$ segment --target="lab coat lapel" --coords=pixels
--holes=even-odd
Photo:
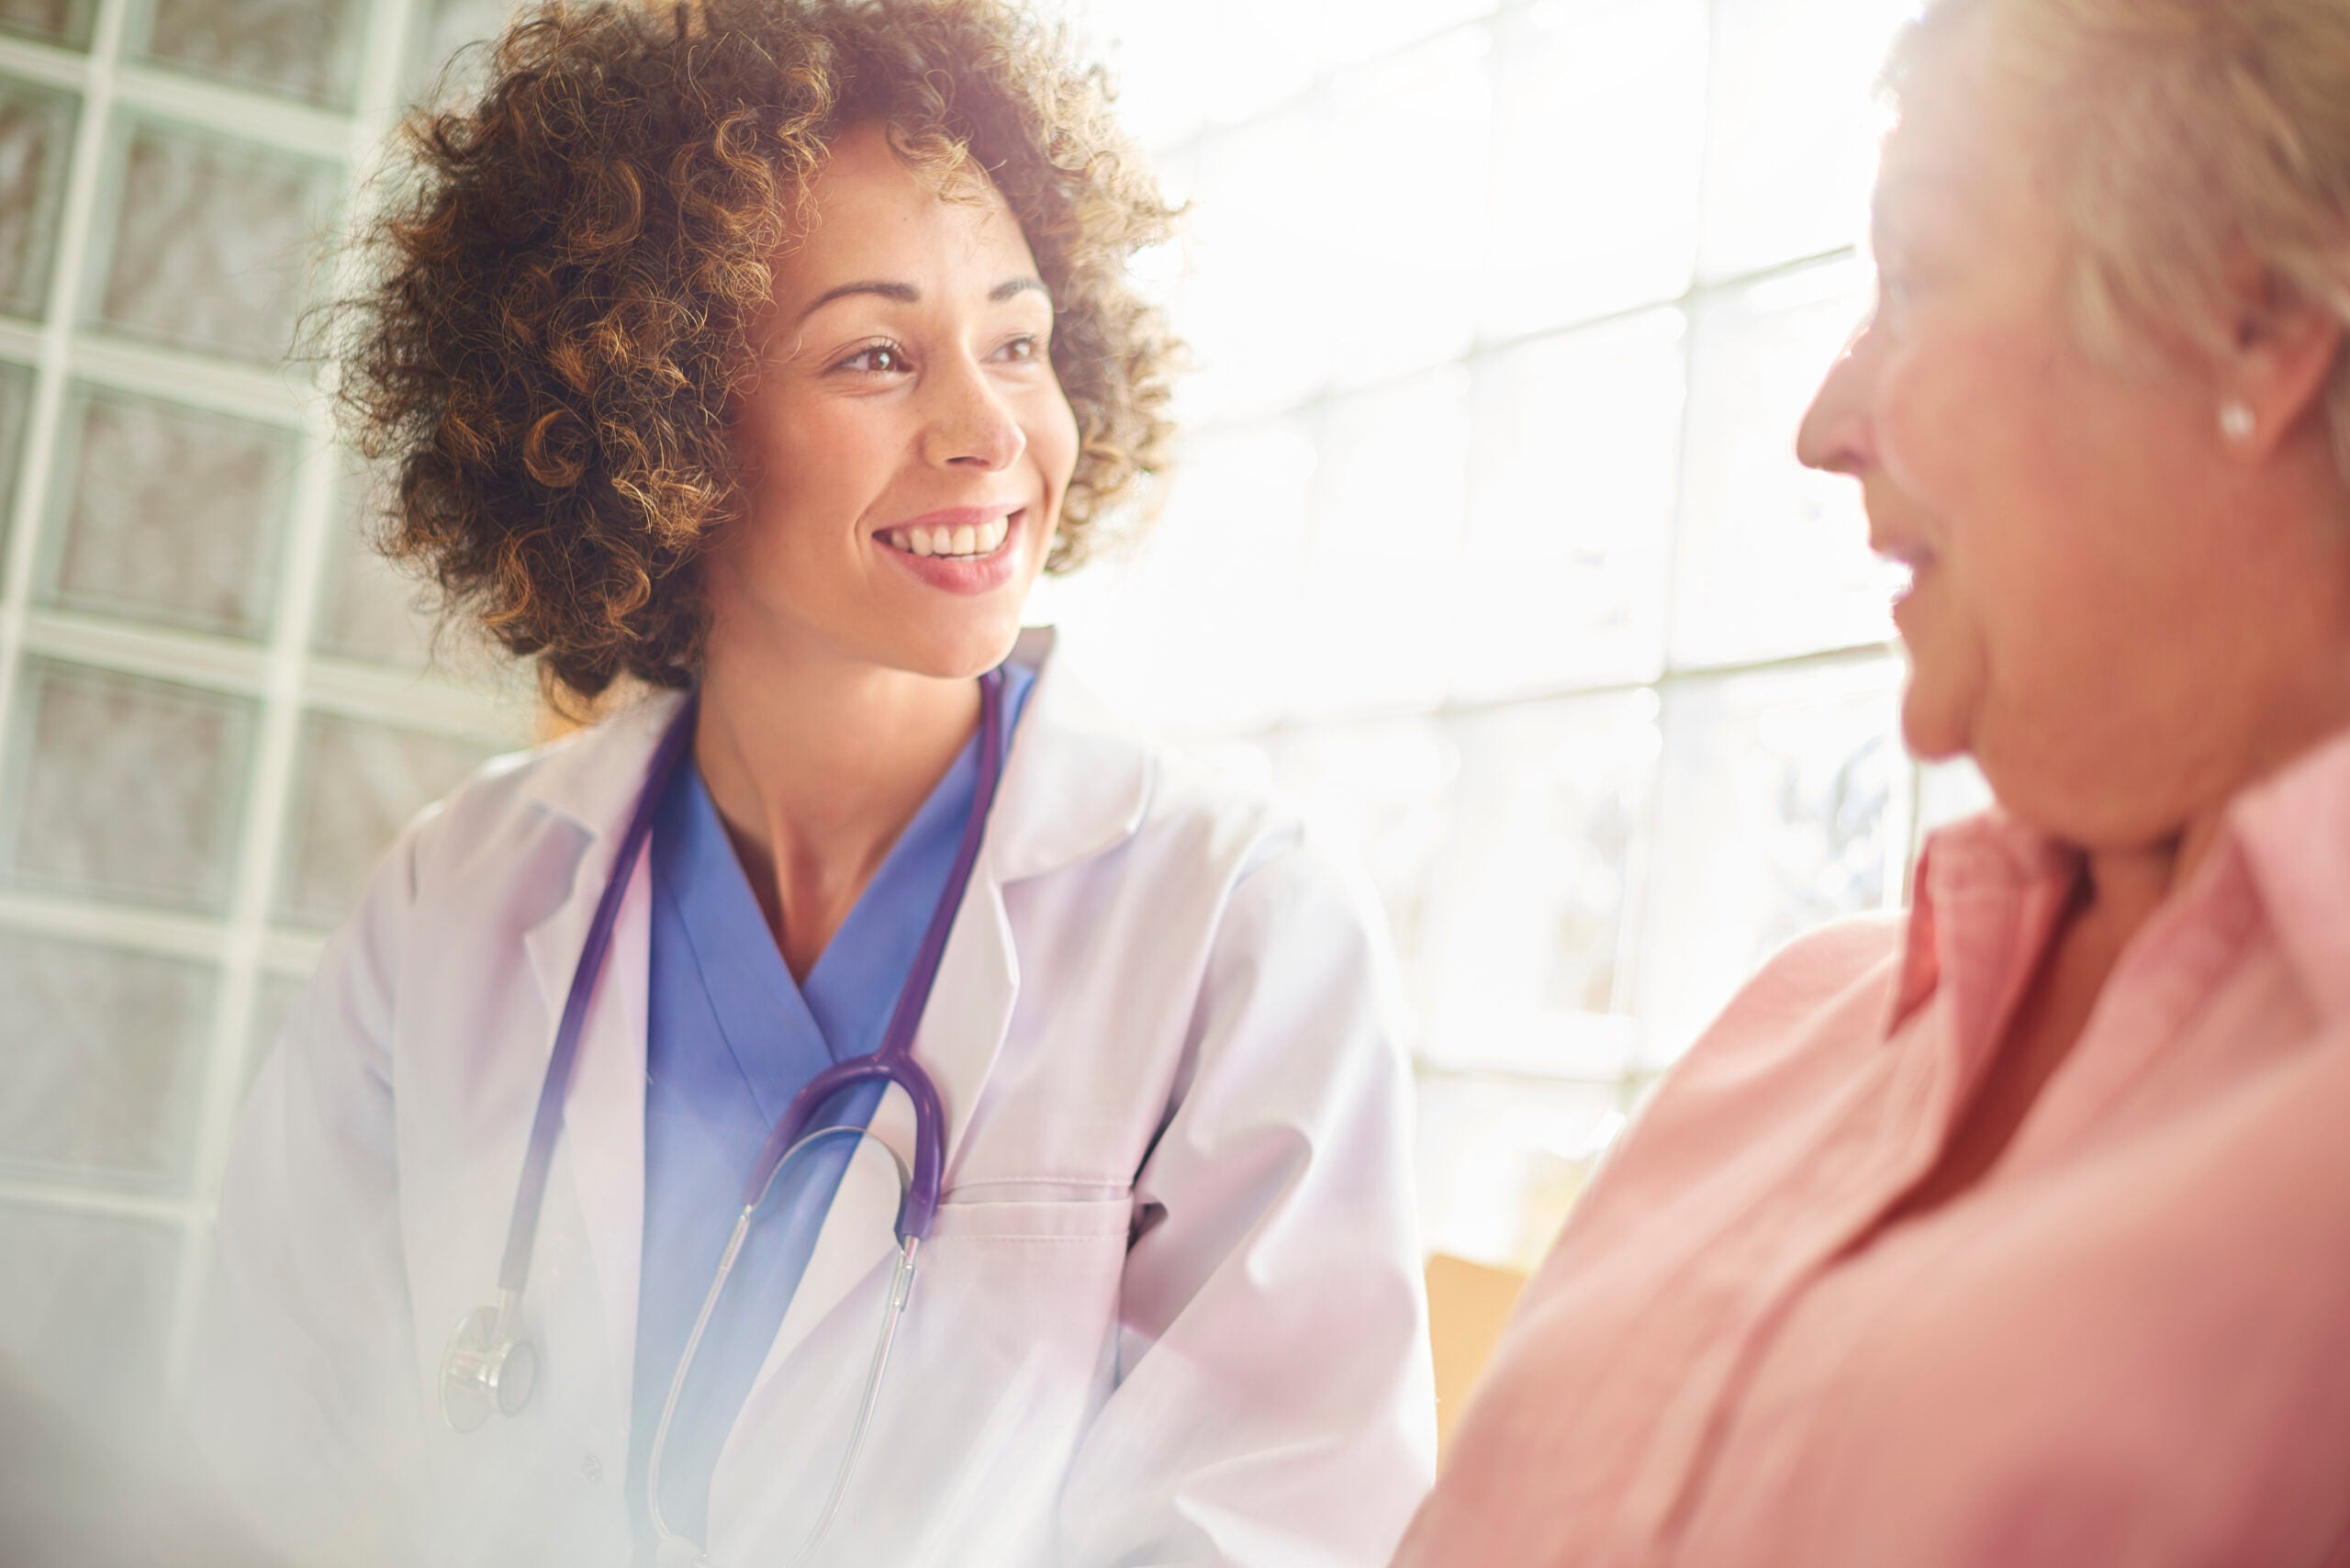
[[[643,1096],[649,990],[650,856],[640,854],[632,871],[601,971],[595,980],[564,1113],[543,1213],[551,1216],[567,1198],[576,1207],[595,1271],[611,1388],[624,1401],[632,1380],[643,1202]],[[675,699],[655,699],[613,719],[553,756],[530,792],[588,833],[566,897],[523,937],[523,948],[545,1010],[539,1060],[543,1072],[592,922],[642,790],[652,751],[677,710]]]
[[[936,980],[915,1039],[913,1053],[939,1092],[946,1113],[946,1184],[951,1186],[962,1134],[1005,1036],[1018,987],[1016,961],[1000,886],[982,855],[951,930]],[[745,1405],[746,1412],[763,1399],[794,1352],[837,1310],[878,1313],[883,1269],[896,1253],[897,1190],[867,1169],[845,1179],[821,1228],[809,1261]],[[910,1169],[915,1126],[910,1099],[892,1087],[874,1113],[869,1127]]]
[[[1088,858],[1131,835],[1142,820],[1150,784],[1148,753],[1089,691],[1052,660],[1056,635],[1047,628],[1024,633],[1013,656],[1040,670],[1008,759],[979,858],[942,958],[940,970],[914,1042],[914,1054],[939,1091],[946,1118],[945,1187],[952,1191],[964,1137],[1006,1037],[1022,979],[1004,894],[1006,884]],[[767,1398],[780,1397],[778,1373],[820,1325],[839,1310],[879,1313],[882,1267],[895,1255],[895,1186],[867,1172],[845,1180],[822,1226],[805,1271],[736,1424],[737,1432],[759,1426],[750,1417]],[[910,1167],[914,1132],[911,1101],[893,1088],[879,1103],[869,1127]],[[722,1478],[736,1450],[731,1441],[720,1465]]]

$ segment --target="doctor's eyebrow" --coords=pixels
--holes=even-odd
[[[802,321],[825,306],[844,297],[863,295],[876,296],[901,304],[918,304],[923,297],[921,290],[912,284],[892,281],[861,280],[838,286],[822,294],[804,309],[798,319]],[[1024,292],[1037,292],[1050,300],[1050,291],[1043,281],[1032,275],[1006,280],[994,286],[987,296],[989,304],[1002,304]]]

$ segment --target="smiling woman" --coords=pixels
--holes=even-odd
[[[709,5],[542,8],[507,36],[480,103],[415,125],[374,289],[344,310],[347,402],[364,440],[400,476],[387,547],[436,571],[452,605],[576,697],[628,678],[659,689],[558,746],[489,767],[404,834],[298,1004],[252,1091],[222,1197],[218,1292],[198,1405],[239,1490],[298,1561],[461,1563],[1377,1563],[1389,1550],[1432,1464],[1431,1382],[1403,1137],[1408,1088],[1374,926],[1354,885],[1278,803],[1172,761],[1107,716],[1021,612],[1040,571],[1079,564],[1163,447],[1166,339],[1123,271],[1169,216],[1087,76],[1030,17],[993,0],[711,0]]]

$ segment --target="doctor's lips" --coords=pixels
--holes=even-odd
[[[950,509],[931,513],[878,531],[877,536],[889,547],[918,557],[979,558],[991,555],[1001,549],[1024,516],[1026,508],[1008,503],[986,507]]]

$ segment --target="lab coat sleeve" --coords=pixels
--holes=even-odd
[[[216,1252],[188,1388],[191,1424],[205,1439],[207,1458],[241,1514],[295,1562],[393,1562],[407,1555],[391,1525],[403,1438],[415,1430],[414,1352],[399,1237],[390,1049],[394,982],[414,899],[420,830],[412,827],[377,869],[355,914],[330,942],[317,973],[295,1003],[238,1121],[220,1203]]]
[[[1137,1177],[1138,1230],[1125,1268],[1117,1342],[1118,1380],[1081,1446],[1063,1495],[1060,1539],[1066,1568],[1185,1563],[1313,1568],[1384,1564],[1434,1473],[1435,1401],[1407,1149],[1411,1104],[1406,1060],[1394,1025],[1381,926],[1353,882],[1293,831],[1263,852],[1233,889],[1203,974],[1172,1111]]]

